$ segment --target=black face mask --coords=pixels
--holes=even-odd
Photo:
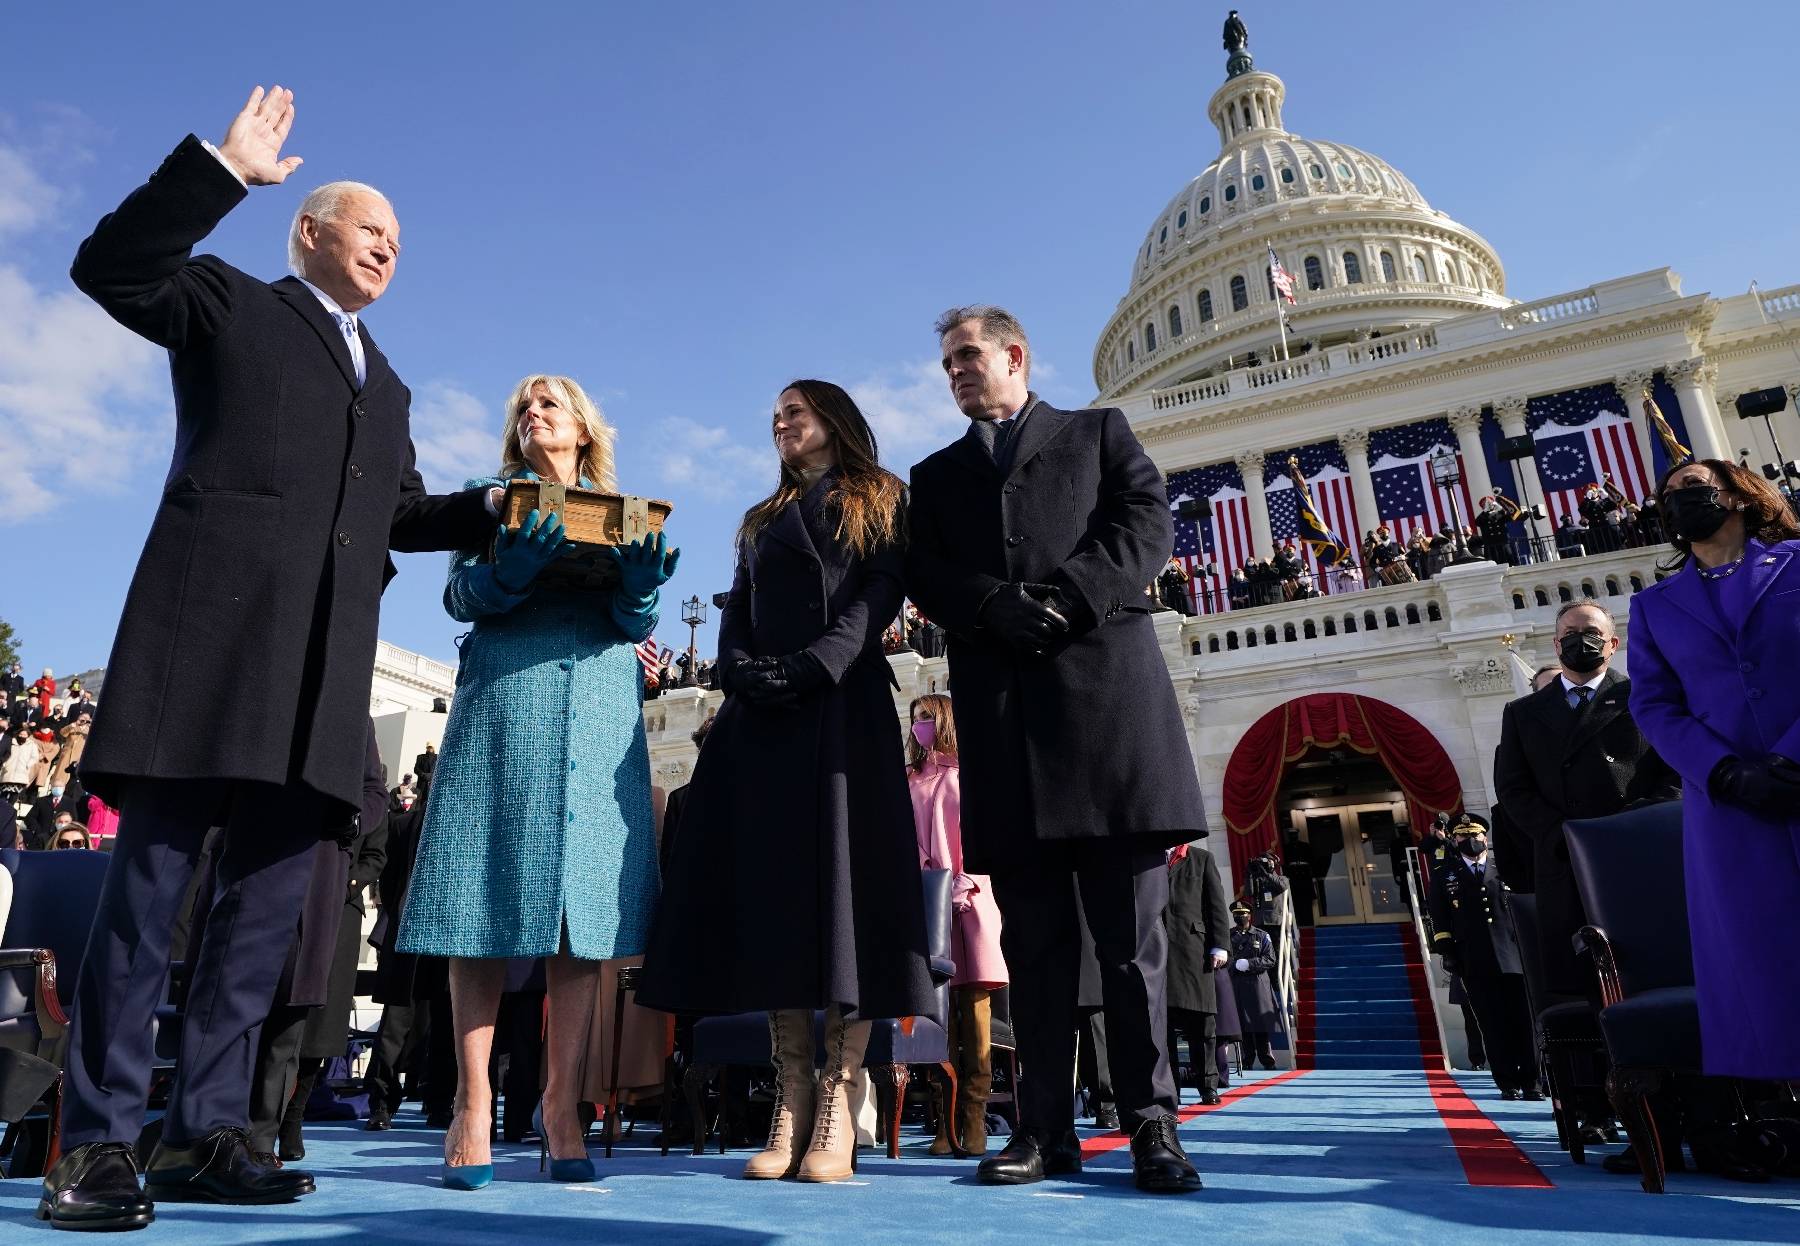
[[[1487,849],[1487,844],[1485,838],[1471,837],[1460,842],[1459,849],[1462,855],[1471,860],[1478,859]]]
[[[1598,669],[1606,662],[1605,641],[1602,637],[1585,633],[1569,633],[1558,642],[1559,659],[1564,667],[1577,673],[1588,674]]]
[[[1667,490],[1662,499],[1665,521],[1674,535],[1690,542],[1710,538],[1722,525],[1732,512],[1719,502],[1719,488],[1711,485],[1694,485]]]

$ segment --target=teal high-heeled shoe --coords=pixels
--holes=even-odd
[[[549,1156],[548,1137],[543,1118],[543,1103],[541,1098],[533,1113],[533,1126],[540,1136],[540,1172],[544,1171],[547,1162],[550,1180],[563,1183],[580,1183],[594,1181],[596,1174],[596,1169],[591,1159],[585,1156],[575,1159],[556,1159]]]
[[[453,1165],[446,1160],[442,1165],[442,1182],[445,1188],[469,1191],[482,1189],[493,1181],[493,1163],[479,1164]]]

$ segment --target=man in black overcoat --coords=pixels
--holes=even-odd
[[[1227,897],[1217,865],[1208,850],[1196,845],[1181,845],[1173,850],[1169,864],[1169,900],[1163,916],[1169,943],[1167,979],[1169,1027],[1168,1048],[1173,1061],[1178,1031],[1186,1037],[1202,1104],[1219,1104],[1219,1075],[1215,1057],[1217,1000],[1216,971],[1227,963],[1232,930]]]
[[[76,990],[62,1112],[63,1157],[46,1176],[39,1213],[65,1228],[138,1228],[153,1219],[152,1198],[254,1203],[289,1200],[311,1190],[310,1176],[256,1164],[244,1142],[252,1031],[267,1013],[309,879],[314,844],[340,834],[359,808],[380,591],[393,570],[387,551],[478,547],[493,531],[494,500],[478,490],[442,498],[425,495],[409,435],[409,395],[357,315],[384,292],[398,254],[398,225],[385,198],[355,182],[319,187],[300,206],[289,241],[289,260],[305,277],[263,283],[215,257],[190,254],[253,186],[282,183],[301,161],[280,155],[293,119],[292,92],[257,89],[216,148],[191,136],[81,244],[72,280],[120,323],[169,351],[178,425],[164,491],[127,596],[83,770],[89,788],[122,812],[117,842]],[[162,1002],[171,925],[208,827],[225,828],[213,900],[188,991],[178,1079],[141,1191],[130,1152],[144,1118],[154,1009]]]
[[[1679,796],[1679,780],[1639,731],[1629,712],[1630,680],[1609,668],[1620,644],[1609,612],[1596,601],[1578,600],[1561,606],[1553,626],[1561,672],[1540,690],[1505,706],[1494,769],[1496,794],[1510,821],[1531,844],[1539,936],[1537,948],[1547,992],[1561,1000],[1588,998],[1594,973],[1579,961],[1570,941],[1586,920],[1570,864],[1563,826],[1569,819],[1606,817],[1640,801],[1670,799]]]
[[[1081,1168],[1070,1090],[1080,958],[1078,893],[1099,953],[1112,1078],[1122,1123],[1132,1133],[1133,1168],[1140,1189],[1197,1190],[1201,1183],[1175,1138],[1176,1091],[1166,1051],[1166,848],[1205,834],[1203,808],[1183,722],[1143,593],[1173,549],[1172,518],[1162,478],[1118,409],[1063,412],[1028,389],[1029,345],[1016,319],[996,307],[955,308],[938,322],[944,367],[957,405],[973,421],[967,434],[913,468],[907,586],[922,612],[945,626],[961,743],[964,850],[969,869],[990,874],[1003,919],[1002,947],[1012,976],[1011,1006],[1023,1074],[1017,1131],[1004,1149],[981,1164],[981,1181],[1018,1184]]]
[[[1488,853],[1488,827],[1480,816],[1464,813],[1451,829],[1456,850],[1433,881],[1429,901],[1433,924],[1433,953],[1442,957],[1446,971],[1460,976],[1479,1024],[1493,1078],[1505,1099],[1541,1099],[1533,1021],[1528,1005],[1516,932],[1505,902],[1504,885]]]

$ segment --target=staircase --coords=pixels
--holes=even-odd
[[[1438,1066],[1442,1061],[1423,965],[1412,941],[1413,929],[1405,924],[1312,927],[1301,930],[1296,1067],[1326,1069],[1415,1069]]]

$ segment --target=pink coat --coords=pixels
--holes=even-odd
[[[115,837],[120,815],[96,796],[90,796],[88,802],[88,816],[87,825],[91,840]]]
[[[1000,947],[1001,917],[987,876],[964,873],[960,818],[960,775],[956,758],[934,752],[928,755],[920,771],[908,772],[922,869],[950,869],[956,921],[952,933],[952,952],[957,968],[951,986],[977,985],[995,989],[1008,983],[1008,974]]]

